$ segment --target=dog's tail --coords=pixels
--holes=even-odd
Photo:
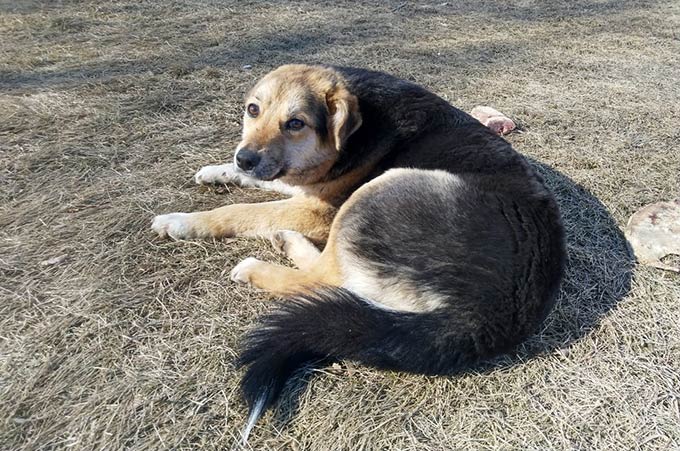
[[[272,312],[262,317],[259,324],[246,338],[239,363],[248,368],[241,382],[242,393],[251,410],[243,435],[244,441],[263,412],[275,402],[287,380],[294,371],[307,363],[323,359],[350,359],[373,367],[426,374],[449,374],[487,354],[488,344],[476,337],[474,319],[460,313],[456,315],[446,311],[417,313],[390,310],[362,298],[347,290],[339,288],[324,288],[309,294],[300,295],[285,301]]]

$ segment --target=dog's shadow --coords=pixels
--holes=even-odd
[[[524,359],[566,347],[587,335],[598,326],[602,318],[622,300],[630,290],[632,274],[635,258],[621,230],[606,208],[595,196],[563,174],[542,163],[529,159],[530,163],[543,178],[555,196],[560,207],[566,235],[568,261],[558,300],[553,310],[546,320],[542,332],[523,343],[504,365],[517,363],[517,359]]]
[[[531,164],[543,177],[559,203],[566,234],[568,258],[565,275],[555,307],[544,323],[541,331],[527,340],[512,353],[483,362],[465,371],[486,372],[518,365],[536,356],[553,352],[558,349],[567,349],[573,343],[586,336],[599,325],[600,321],[630,290],[634,257],[621,230],[606,208],[598,199],[568,177],[546,165],[529,158]],[[313,372],[308,367],[291,380],[283,394],[274,417],[278,427],[284,427],[296,416],[300,396]]]

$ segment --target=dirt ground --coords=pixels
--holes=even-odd
[[[350,363],[315,371],[306,390],[294,386],[274,414],[268,414],[252,433],[252,449],[333,450],[661,450],[680,449],[680,276],[634,265],[620,230],[630,214],[646,203],[678,197],[680,179],[680,2],[648,1],[305,2],[149,1],[3,1],[0,9],[0,450],[74,449],[235,449],[246,414],[236,387],[241,373],[232,366],[242,335],[269,304],[263,294],[228,282],[228,269],[247,256],[280,261],[266,241],[253,239],[172,242],[156,239],[148,228],[154,214],[205,209],[236,202],[264,200],[273,195],[234,187],[197,187],[191,177],[201,166],[230,160],[239,135],[243,95],[256,79],[278,65],[291,62],[322,62],[380,69],[423,84],[466,111],[479,104],[492,105],[515,119],[522,129],[507,138],[536,164],[559,198],[568,232],[569,268],[558,305],[541,332],[514,353],[459,377],[437,378],[376,371]]]

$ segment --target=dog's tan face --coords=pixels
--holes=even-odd
[[[338,75],[331,69],[312,66],[292,65],[281,67],[265,76],[246,96],[242,140],[237,149],[235,163],[237,167],[251,176],[263,180],[271,180],[279,178],[286,183],[301,185],[317,182],[324,176],[334,163],[347,138],[362,124],[357,99],[347,91]]]

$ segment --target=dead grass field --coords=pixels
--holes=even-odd
[[[512,355],[455,378],[432,378],[376,371],[348,363],[318,372],[298,400],[288,395],[276,415],[267,415],[250,438],[252,449],[333,450],[663,450],[680,449],[680,276],[633,265],[620,230],[630,214],[646,203],[678,197],[680,178],[680,4],[676,1],[363,2],[145,1],[4,1],[0,6],[0,450],[73,449],[233,449],[246,414],[236,391],[240,372],[232,367],[240,338],[268,303],[260,292],[231,285],[227,271],[245,256],[278,259],[265,241],[243,239],[208,242],[158,241],[148,229],[154,213],[206,209],[233,202],[258,201],[272,196],[244,188],[197,188],[190,179],[199,167],[229,160],[238,140],[242,96],[255,80],[277,65],[290,62],[325,62],[381,69],[421,83],[467,111],[477,104],[490,104],[517,120],[523,129],[508,139],[535,162],[559,197],[569,236],[569,269],[558,306],[540,333]],[[64,255],[62,263],[41,266],[42,261]]]

